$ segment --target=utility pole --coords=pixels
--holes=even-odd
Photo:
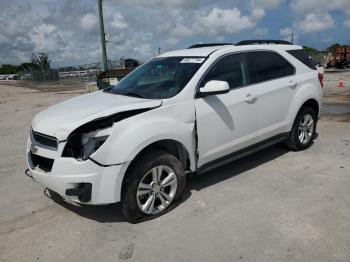
[[[291,43],[294,44],[294,30],[291,35]]]
[[[103,0],[98,0],[99,19],[100,31],[101,45],[102,53],[102,57],[103,67],[104,71],[107,71],[108,67],[107,60],[106,45],[106,41],[104,28],[103,13],[102,4]]]

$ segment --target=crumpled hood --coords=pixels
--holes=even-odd
[[[33,130],[47,135],[56,137],[60,141],[65,140],[73,130],[84,124],[96,119],[99,118],[130,110],[143,109],[157,107],[162,104],[162,100],[144,99],[127,96],[117,95],[101,91],[99,91],[67,100],[63,102],[50,107],[47,109],[42,111],[35,116],[32,122],[32,126]]]

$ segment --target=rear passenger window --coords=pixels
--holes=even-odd
[[[301,49],[296,49],[298,50],[292,50],[286,51],[290,54],[297,59],[310,68],[314,70],[316,70],[316,68],[314,63],[312,59],[310,59],[310,58],[305,51]]]
[[[255,52],[250,52],[249,54],[251,59],[252,67],[251,73],[252,73],[254,83],[266,81],[291,75],[295,74],[295,69],[288,61],[278,54],[274,52],[264,51],[259,51]]]
[[[226,56],[222,58],[216,63],[214,65],[209,71],[204,78],[200,86],[203,87],[208,81],[215,80],[227,81],[231,89],[243,86],[249,84],[250,82],[248,71],[248,59],[247,54],[241,54],[234,54]]]

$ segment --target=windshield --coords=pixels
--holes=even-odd
[[[173,97],[181,91],[201,66],[205,59],[201,57],[192,58],[190,57],[167,57],[163,58],[155,58],[141,66],[124,78],[116,85],[104,91],[116,94],[138,97],[149,99],[161,99]]]

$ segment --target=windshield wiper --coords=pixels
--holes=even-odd
[[[114,91],[112,87],[110,87],[105,89],[102,91],[118,95],[130,96],[134,97],[147,99],[147,98],[140,94],[135,92],[129,91],[131,92],[122,92]]]
[[[145,98],[145,97],[138,93],[134,92],[128,92],[124,93],[115,93],[118,94],[128,96],[136,97],[141,98]]]

